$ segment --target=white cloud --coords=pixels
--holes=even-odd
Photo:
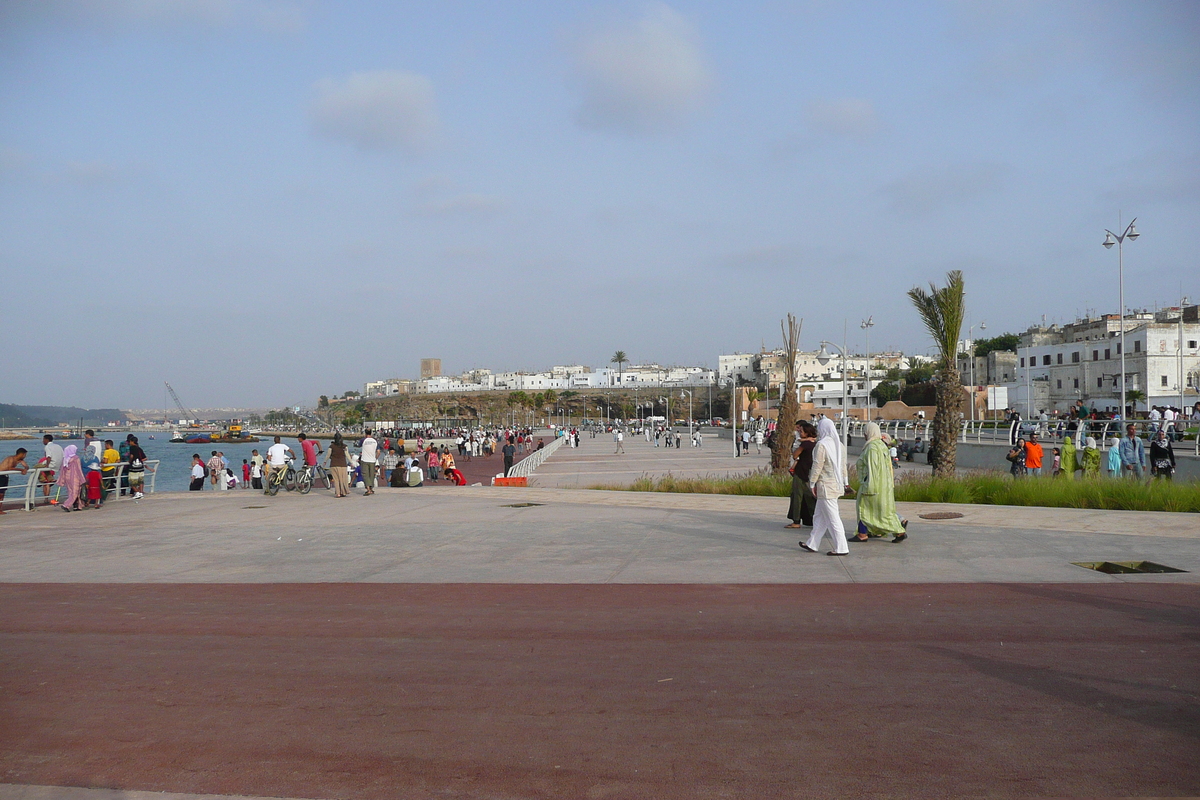
[[[580,124],[588,128],[616,130],[633,133],[657,132],[677,127],[705,106],[711,92],[713,81],[695,29],[685,18],[666,6],[656,6],[642,18],[632,23],[597,31],[582,40],[576,50],[577,71],[583,102],[577,117]]]
[[[860,139],[868,138],[878,130],[879,122],[873,105],[869,100],[850,98],[845,98],[831,101],[819,100],[811,103],[806,110],[806,120],[809,127],[814,133],[830,136]]]
[[[433,144],[438,128],[434,91],[431,83],[426,77],[412,73],[390,70],[354,73],[341,83],[326,78],[314,86],[317,96],[310,105],[309,114],[314,129],[318,134],[331,139],[348,141],[362,150],[400,149],[412,152],[425,150]]]
[[[948,205],[970,201],[1000,189],[1007,167],[1001,164],[983,162],[949,165],[935,169],[931,168],[918,170],[884,187],[883,194],[889,198],[891,208],[900,215],[908,217],[924,216]]]

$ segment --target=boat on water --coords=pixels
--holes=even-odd
[[[186,434],[174,431],[170,443],[209,444],[229,444],[256,443],[260,441],[257,437],[246,434],[220,433],[205,431],[188,432]]]

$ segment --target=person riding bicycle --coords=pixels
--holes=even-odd
[[[318,463],[317,456],[323,453],[324,451],[319,442],[307,438],[306,434],[302,432],[298,435],[298,439],[302,448],[304,455],[304,466],[312,468],[317,466]]]
[[[281,443],[281,436],[274,436],[274,444],[267,450],[268,480],[268,486],[277,474],[285,472],[288,466],[289,457],[294,459],[295,455],[291,448]]]

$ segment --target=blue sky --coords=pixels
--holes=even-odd
[[[1142,235],[1126,255],[1126,298],[1131,308],[1200,298],[1194,231],[1200,228],[1200,6],[1194,3],[938,2],[586,3],[368,3],[271,0],[46,0],[0,4],[0,255],[9,346],[0,355],[1,401],[135,407],[162,406],[165,379],[193,406],[306,404],[374,378],[416,375],[419,357],[439,356],[446,368],[536,369],[573,361],[602,366],[617,348],[639,361],[715,364],[717,354],[774,345],[785,313],[804,317],[803,345],[840,338],[846,318],[860,350],[859,320],[873,315],[872,345],[924,353],[930,345],[904,293],[955,268],[965,271],[972,319],[997,333],[1117,306],[1116,254],[1099,247],[1105,230],[1136,214]]]

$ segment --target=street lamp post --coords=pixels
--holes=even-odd
[[[975,378],[975,347],[973,337],[973,331],[974,325],[969,326],[968,343],[968,353],[970,369],[971,390],[970,395],[970,402],[971,420],[975,420],[975,402],[976,398],[975,393],[977,388]],[[978,323],[982,330],[986,330],[986,322]]]
[[[1134,242],[1140,235],[1135,229],[1136,218],[1134,218],[1119,236],[1106,229],[1106,238],[1102,245],[1109,250],[1115,243],[1118,247],[1119,259],[1119,287],[1120,321],[1121,401],[1121,417],[1124,421],[1127,417],[1126,394],[1126,361],[1125,332],[1125,310],[1123,290],[1123,243],[1126,237]]]
[[[684,394],[688,395],[689,403],[689,442],[693,435],[692,426],[692,392],[687,390],[681,390],[680,393],[681,399]]]
[[[873,316],[869,316],[867,319],[862,321],[860,327],[865,331],[866,363],[866,413],[867,421],[870,421],[871,387],[871,360],[869,342],[869,329],[874,326],[873,320]]]
[[[831,356],[827,348],[832,347],[839,352],[842,363],[842,417],[841,424],[842,443],[844,447],[848,447],[848,426],[847,403],[847,364],[845,350],[829,342],[823,340],[819,343],[821,348],[816,357],[818,363],[824,366],[831,360]]]

